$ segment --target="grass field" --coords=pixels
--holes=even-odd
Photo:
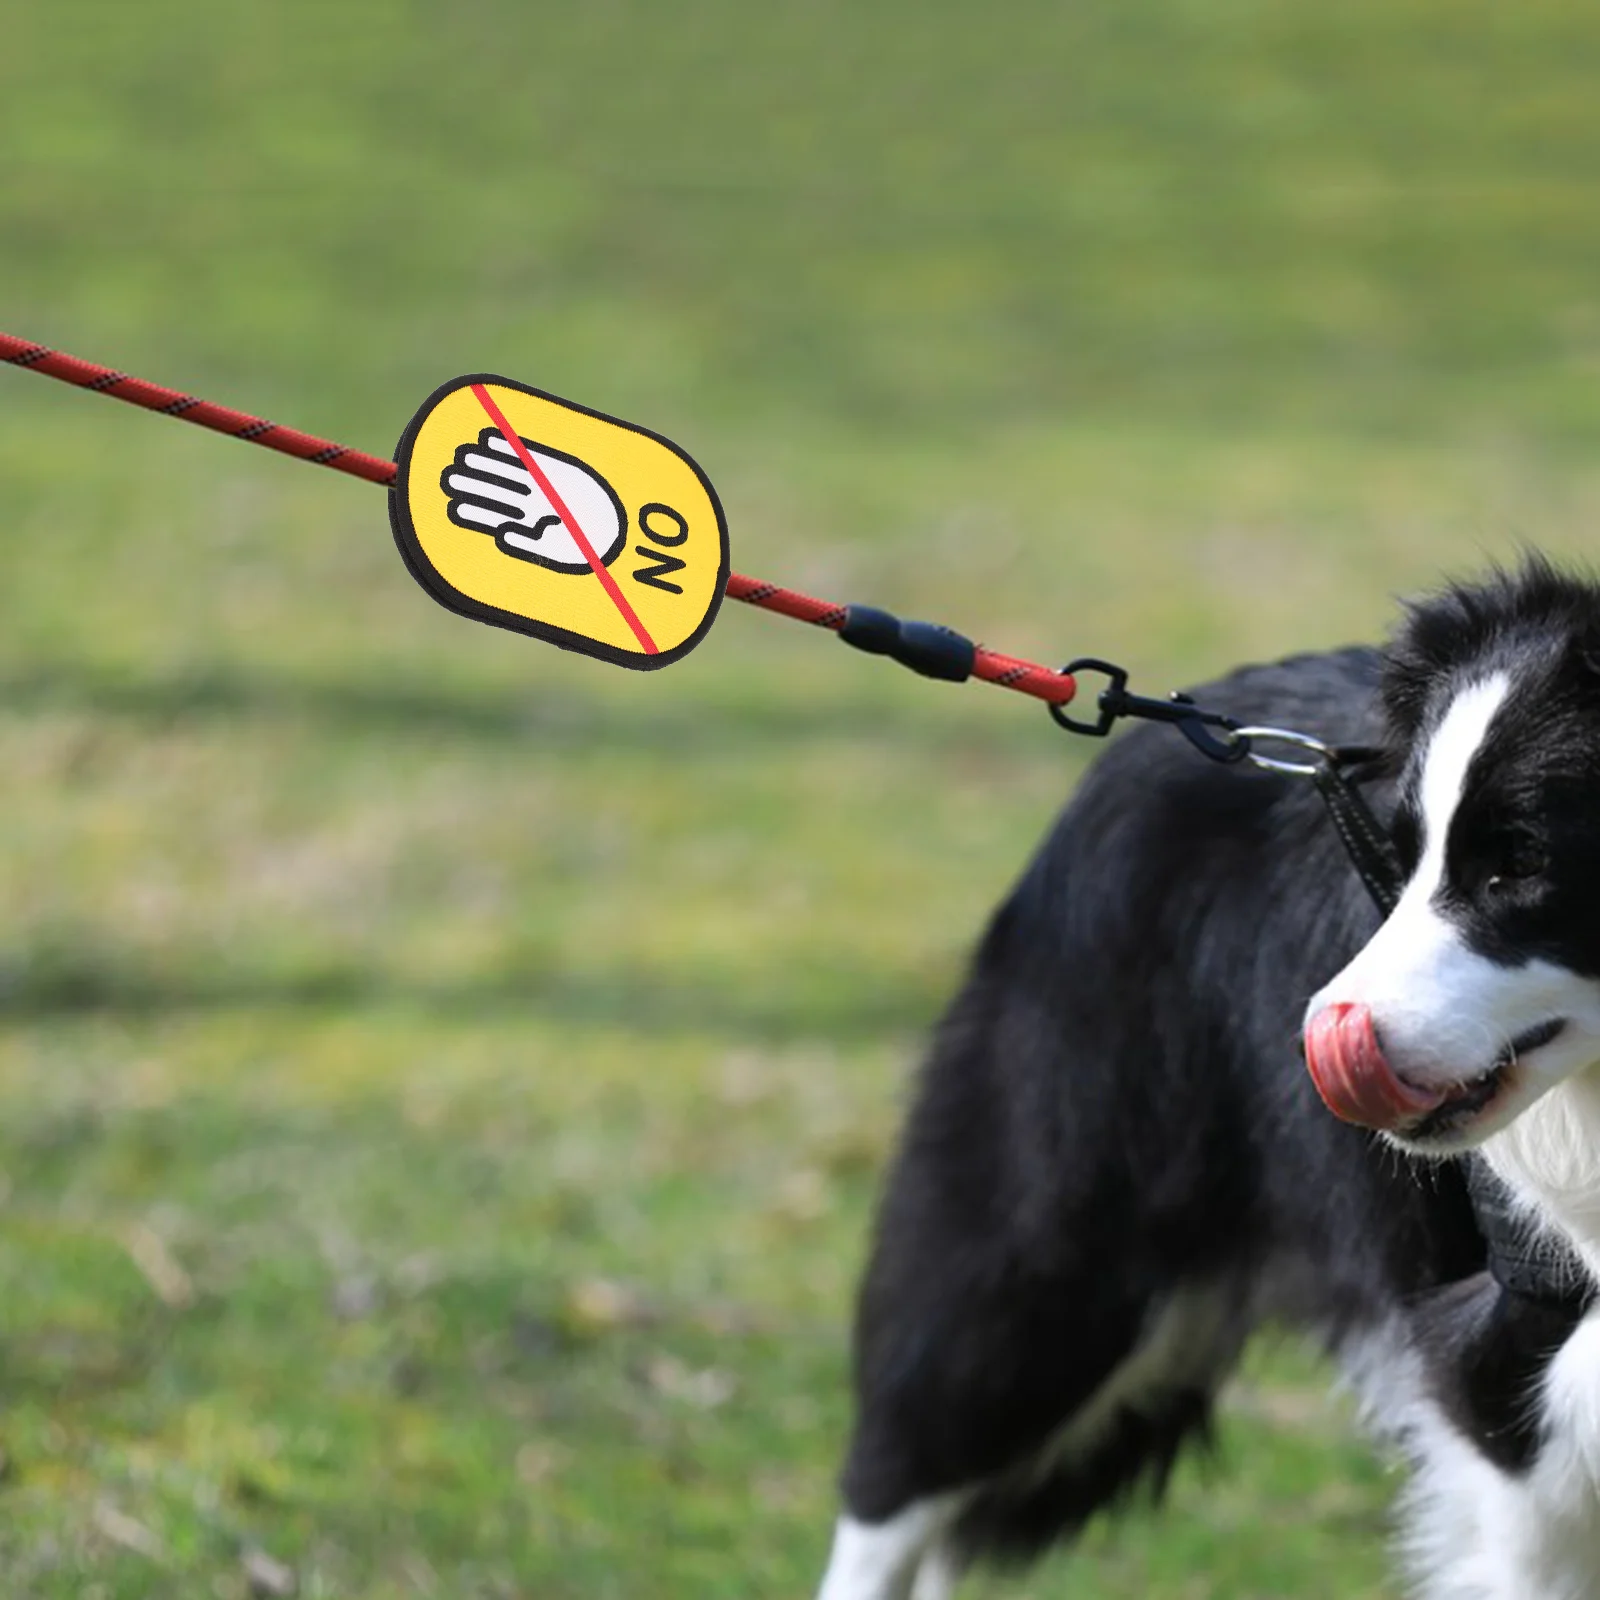
[[[0,369],[0,1589],[8,1596],[578,1597],[803,1595],[821,1567],[844,1426],[848,1299],[907,1073],[972,939],[1081,769],[1083,755],[1016,696],[927,684],[734,605],[696,656],[660,675],[629,675],[449,617],[416,590],[393,553],[379,491]],[[1499,9],[1420,0],[949,5],[512,5],[16,3],[0,58],[0,326],[380,452],[436,382],[498,369],[679,438],[719,485],[740,570],[948,621],[1019,654],[1119,656],[1152,692],[1245,659],[1377,632],[1400,592],[1529,542],[1581,556],[1600,510],[1600,112],[1590,72],[1600,19],[1549,0]],[[1169,1514],[1094,1530],[1078,1554],[973,1595],[1109,1597],[1392,1596],[1382,1549],[1391,1478],[1297,1349],[1261,1350],[1227,1402],[1218,1463],[1181,1474]]]

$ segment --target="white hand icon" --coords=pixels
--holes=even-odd
[[[497,428],[485,428],[474,443],[461,445],[439,481],[449,499],[448,516],[460,527],[491,534],[504,554],[564,572],[588,573],[592,567],[556,508]],[[525,439],[521,441],[604,565],[609,565],[625,546],[627,515],[616,493],[604,479],[576,459]]]

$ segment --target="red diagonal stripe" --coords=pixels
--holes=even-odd
[[[475,382],[470,388],[496,428],[501,433],[561,519],[593,571],[647,654],[659,653],[658,648],[581,528],[573,514],[483,385]]]

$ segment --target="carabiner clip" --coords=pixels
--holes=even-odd
[[[1210,759],[1229,765],[1240,760],[1248,753],[1248,745],[1234,737],[1218,737],[1211,729],[1221,729],[1230,735],[1237,723],[1225,714],[1202,710],[1189,696],[1176,691],[1164,699],[1131,694],[1127,690],[1127,670],[1098,658],[1078,658],[1061,669],[1064,674],[1076,677],[1084,669],[1104,673],[1109,681],[1098,697],[1099,717],[1093,724],[1070,717],[1059,703],[1049,703],[1051,718],[1069,731],[1092,737],[1105,737],[1118,719],[1128,717],[1174,725],[1195,748]]]

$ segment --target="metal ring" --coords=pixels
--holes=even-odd
[[[1301,732],[1262,726],[1245,726],[1232,731],[1233,737],[1251,746],[1260,741],[1286,744],[1311,752],[1320,759],[1314,764],[1290,761],[1256,754],[1253,748],[1247,750],[1246,759],[1260,769],[1289,775],[1312,776],[1335,760],[1335,750],[1319,739]]]

